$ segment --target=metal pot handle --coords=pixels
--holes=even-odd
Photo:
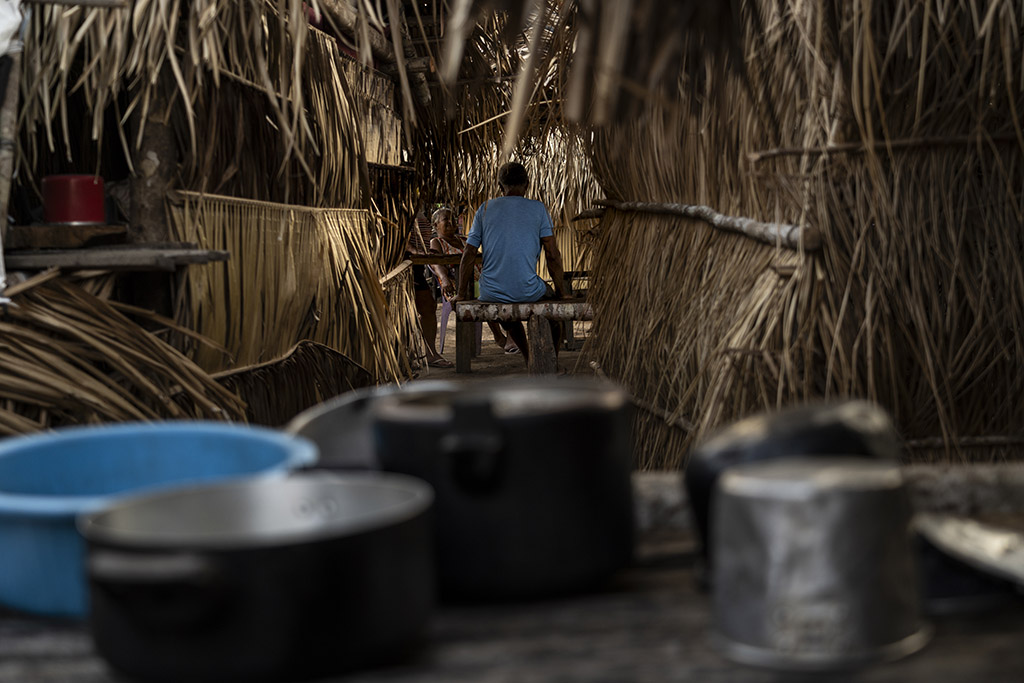
[[[223,615],[231,598],[230,587],[211,559],[195,553],[136,554],[96,548],[90,553],[87,565],[91,582],[96,590],[102,591],[112,607],[126,614],[138,625],[157,631],[192,628],[215,621]]]
[[[119,553],[107,550],[98,550],[91,554],[88,561],[89,573],[94,581],[153,585],[169,583],[207,583],[214,573],[211,562],[201,556],[190,553],[181,553],[164,555]]]
[[[500,428],[488,401],[456,399],[453,404],[454,416],[452,433],[443,436],[439,444],[441,452],[448,460],[452,479],[463,492],[476,496],[492,494],[500,488],[504,477],[507,456],[504,451]]]

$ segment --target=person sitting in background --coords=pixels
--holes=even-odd
[[[431,250],[439,253],[453,255],[462,254],[466,244],[465,238],[457,231],[457,223],[452,209],[446,207],[436,210],[431,218],[434,229],[434,236],[430,244]],[[449,266],[440,265],[431,267],[440,285],[442,295],[446,301],[452,300],[457,292],[457,278],[454,268]],[[520,350],[511,338],[506,335],[498,324],[492,321],[488,323],[496,344],[509,354],[516,353]]]
[[[437,325],[437,301],[433,287],[427,276],[427,265],[413,265],[414,298],[426,350],[426,360],[429,367],[450,368],[454,365],[442,356],[436,349]],[[410,253],[425,255],[430,253],[430,243],[432,239],[430,231],[430,222],[425,208],[421,208],[416,216],[414,228],[410,232],[408,249]]]
[[[525,198],[529,183],[528,173],[522,164],[511,162],[503,165],[498,172],[498,182],[503,192],[502,196],[484,202],[475,214],[465,247],[460,267],[458,293],[454,301],[468,300],[472,281],[474,261],[479,249],[483,249],[483,262],[479,279],[479,300],[487,302],[514,303],[564,298],[563,287],[564,276],[561,256],[553,231],[552,221],[542,202]],[[526,332],[521,321],[499,323],[528,360]],[[548,271],[553,279],[553,288],[545,283],[536,272],[537,262],[542,248],[544,252]],[[556,355],[561,341],[561,324],[552,321],[552,330]]]

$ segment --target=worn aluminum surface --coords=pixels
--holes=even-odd
[[[1002,527],[969,518],[940,514],[923,514],[917,519],[915,526],[922,535],[935,546],[952,556],[991,575],[1024,585],[1024,535],[1016,529]]]
[[[912,508],[897,464],[853,458],[812,458],[792,458],[741,465],[726,471],[720,478],[713,503],[712,540],[715,549],[713,609],[717,643],[726,656],[743,663],[788,670],[839,670],[901,657],[922,648],[930,637],[930,627],[921,620],[916,566],[911,541]]]

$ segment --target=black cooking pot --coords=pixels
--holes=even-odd
[[[710,500],[715,483],[725,469],[741,463],[791,456],[859,456],[897,460],[899,455],[900,443],[890,418],[884,410],[866,401],[855,400],[839,403],[802,406],[745,418],[721,430],[693,451],[686,466],[684,481],[709,576],[712,560],[708,540]]]
[[[412,475],[428,481],[436,491],[438,574],[443,596],[457,599],[516,599],[583,590],[599,585],[632,558],[633,518],[631,479],[632,448],[630,406],[620,389],[598,380],[513,378],[469,383],[460,388],[411,389],[379,398],[374,407],[377,454],[383,469]]]
[[[130,499],[78,520],[87,542],[91,606],[90,622],[96,649],[115,669],[135,677],[160,681],[291,680],[323,676],[404,656],[417,644],[432,608],[434,588],[430,486],[408,477],[380,474],[304,475],[288,479],[245,480]]]

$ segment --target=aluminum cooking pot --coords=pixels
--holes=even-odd
[[[712,568],[712,555],[709,544],[710,508],[711,495],[717,480],[726,469],[742,463],[794,456],[822,456],[839,455],[898,460],[900,443],[890,418],[884,410],[866,401],[855,400],[832,404],[807,405],[748,417],[725,427],[693,451],[686,466],[684,482],[709,575]]]
[[[633,539],[631,409],[623,392],[612,384],[595,380],[555,378],[510,378],[468,383],[461,388],[408,390],[381,398],[373,408],[378,456],[384,469],[413,475],[429,482],[436,491],[438,574],[443,597],[460,599],[515,599],[582,590],[597,586],[631,559]]]
[[[276,480],[245,480],[129,499],[79,519],[79,529],[88,542],[88,572],[91,591],[91,627],[97,651],[117,670],[134,677],[160,681],[291,680],[331,675],[357,667],[400,658],[416,646],[431,611],[435,587],[430,512],[433,496],[429,486],[412,478],[380,473],[337,475],[317,473]]]
[[[405,390],[456,390],[459,384],[440,380],[419,380],[402,385],[390,384],[368,387],[348,392],[310,408],[293,418],[285,428],[288,433],[307,438],[315,443],[320,453],[320,458],[308,468],[335,471],[381,469],[373,429],[372,407],[383,397]]]

